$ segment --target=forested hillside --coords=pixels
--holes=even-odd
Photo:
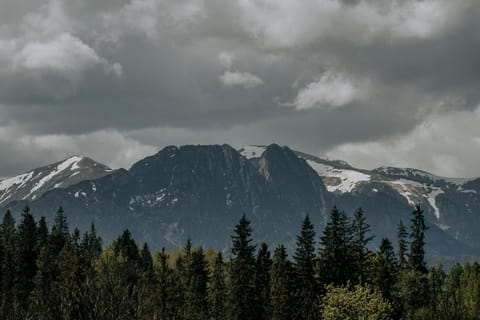
[[[147,244],[136,243],[127,229],[112,243],[103,245],[94,225],[83,234],[77,229],[69,230],[66,215],[61,207],[57,212],[53,225],[49,228],[44,217],[36,221],[27,206],[23,211],[20,221],[16,222],[11,212],[7,211],[0,226],[1,298],[0,319],[235,319],[241,320],[320,319],[477,319],[480,312],[480,267],[477,263],[461,265],[457,264],[447,271],[440,266],[426,267],[424,247],[428,233],[421,207],[417,205],[411,213],[409,221],[399,222],[397,238],[392,239],[382,238],[380,247],[372,252],[367,247],[374,236],[361,208],[351,217],[335,207],[331,210],[328,222],[321,235],[315,235],[314,226],[307,214],[299,227],[294,254],[290,258],[283,244],[271,249],[266,243],[257,244],[252,237],[252,226],[247,216],[243,216],[234,228],[229,252],[222,252],[197,246],[189,239],[182,250],[151,253]]]

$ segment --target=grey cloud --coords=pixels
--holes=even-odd
[[[106,156],[90,140],[81,138],[100,132],[125,142],[111,144],[118,150],[132,143],[138,156],[167,144],[225,142],[234,144],[279,142],[320,154],[348,145],[368,145],[407,136],[434,114],[446,114],[460,110],[472,113],[480,101],[479,23],[480,6],[476,0],[457,2],[442,0],[380,1],[376,0],[340,1],[307,1],[293,5],[292,1],[150,0],[87,0],[83,1],[65,0],[5,0],[0,16],[0,125],[8,132],[15,130],[28,137],[70,136],[78,151],[89,150],[107,163],[126,163],[134,160],[120,160]],[[341,97],[340,87],[319,82],[329,69],[343,75],[355,90]],[[52,45],[51,58],[27,63],[26,53],[38,55],[41,45]],[[69,150],[67,140],[59,143],[58,152]],[[289,108],[282,105],[302,103],[308,108]],[[226,72],[235,73],[233,77],[221,81]],[[343,153],[355,161],[355,153]],[[399,163],[408,158],[398,154]],[[13,148],[12,154],[26,155]],[[306,95],[306,88],[316,89]],[[35,152],[47,149],[40,145]],[[413,144],[416,136],[409,136]]]

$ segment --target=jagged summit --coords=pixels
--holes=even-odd
[[[68,213],[73,225],[86,229],[93,219],[103,225],[102,236],[109,241],[127,227],[140,239],[147,241],[157,248],[164,246],[181,246],[189,235],[204,246],[227,248],[231,228],[242,214],[246,213],[253,222],[258,239],[274,243],[284,243],[291,248],[295,246],[295,236],[303,216],[308,212],[315,224],[321,228],[325,223],[329,211],[334,204],[352,214],[359,207],[364,208],[374,232],[379,237],[393,237],[399,220],[408,221],[413,204],[422,203],[432,239],[429,250],[441,254],[480,253],[480,235],[477,231],[480,225],[480,179],[460,179],[442,178],[420,170],[385,167],[369,170],[356,168],[343,161],[326,159],[274,144],[268,146],[254,145],[237,150],[225,144],[221,145],[197,145],[169,146],[133,164],[129,170],[121,169],[114,171],[86,157],[74,156],[54,164],[33,170],[18,176],[0,181],[0,204],[17,212],[27,203],[35,212],[47,215],[54,212],[58,205],[62,205]]]
[[[57,188],[65,188],[81,181],[88,179],[95,179],[111,173],[112,169],[87,157],[75,155],[63,160],[43,167],[37,168],[25,173],[12,177],[4,179],[0,181],[0,204],[3,205],[16,200],[33,200],[37,199],[47,191]]]

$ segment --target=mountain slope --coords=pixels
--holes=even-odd
[[[36,214],[45,214],[51,219],[56,207],[61,204],[68,214],[71,224],[82,229],[87,228],[91,221],[95,221],[103,237],[109,242],[124,229],[129,228],[138,239],[147,241],[155,248],[181,246],[189,236],[197,243],[224,249],[229,245],[233,226],[245,212],[255,225],[255,235],[258,240],[264,240],[272,243],[285,242],[293,245],[297,231],[306,212],[310,213],[319,225],[331,204],[325,187],[321,179],[302,158],[298,158],[289,148],[270,145],[258,161],[250,161],[229,145],[197,146],[168,147],[155,154],[136,163],[128,170],[120,170],[102,178],[82,182],[64,189],[56,189],[31,202],[21,201],[9,204],[16,211],[28,203]]]
[[[121,169],[99,178],[95,177],[65,187],[51,188],[39,196],[8,203],[8,207],[18,213],[23,206],[29,204],[36,215],[46,215],[50,220],[59,204],[63,206],[73,226],[86,229],[93,220],[105,240],[112,241],[124,228],[129,228],[139,241],[147,241],[154,248],[181,246],[189,236],[198,244],[220,248],[228,248],[233,226],[245,212],[255,227],[254,235],[257,241],[267,241],[271,244],[283,243],[293,250],[302,218],[308,212],[319,233],[327,221],[329,212],[334,204],[352,214],[359,207],[363,208],[376,238],[373,247],[385,236],[395,242],[396,227],[401,219],[408,225],[413,204],[419,202],[425,210],[427,223],[429,227],[427,252],[439,255],[480,255],[480,235],[476,232],[480,226],[480,179],[467,180],[442,178],[415,169],[383,168],[365,170],[352,167],[346,162],[323,159],[273,144],[267,147],[253,146],[237,150],[227,145],[167,147],[156,154],[139,161],[128,170]],[[52,173],[71,166],[55,164]]]
[[[381,167],[373,170],[358,169],[341,160],[329,160],[296,151],[294,152],[306,161],[322,178],[336,205],[352,213],[356,208],[361,207],[367,212],[376,212],[373,216],[369,217],[369,221],[378,237],[394,235],[396,226],[401,219],[407,224],[409,218],[408,214],[416,203],[420,203],[426,214],[426,218],[430,226],[430,239],[438,243],[430,243],[430,250],[440,254],[446,254],[457,251],[456,244],[465,245],[465,254],[479,251],[480,235],[477,231],[480,226],[480,179],[464,179],[440,177],[424,171],[408,168]],[[239,152],[252,159],[261,156],[265,149],[264,145],[242,148]]]
[[[73,156],[61,161],[53,164],[38,168],[20,175],[2,180],[0,182],[0,205],[4,205],[16,200],[27,200],[31,201],[39,198],[46,192],[56,188],[65,188],[87,179],[95,179],[106,175],[112,172],[110,168],[87,157]]]

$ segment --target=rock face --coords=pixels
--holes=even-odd
[[[480,226],[480,179],[451,179],[439,177],[419,170],[382,167],[374,170],[357,169],[342,161],[326,160],[273,144],[269,146],[250,146],[237,150],[227,145],[167,147],[159,152],[136,163],[128,170],[122,169],[112,172],[105,168],[95,176],[84,175],[82,179],[74,181],[75,175],[64,168],[74,169],[82,163],[71,160],[49,166],[51,172],[65,172],[52,175],[66,179],[38,185],[46,191],[35,196],[26,197],[35,185],[34,181],[23,195],[15,192],[2,204],[18,213],[27,203],[38,216],[45,215],[51,219],[57,207],[62,204],[72,226],[85,230],[93,220],[105,241],[110,242],[128,227],[139,241],[146,241],[154,248],[182,246],[189,236],[197,244],[223,249],[229,246],[234,225],[244,212],[253,223],[255,241],[266,241],[272,245],[283,243],[293,250],[303,216],[308,213],[320,233],[334,204],[351,214],[359,207],[363,208],[376,236],[376,244],[384,237],[388,237],[395,243],[396,227],[401,219],[408,226],[413,204],[420,203],[424,209],[429,228],[427,252],[438,255],[480,255],[480,236],[477,232]]]
[[[288,148],[272,145],[267,148],[260,158],[250,160],[228,145],[216,146],[198,146],[168,147],[159,152],[136,163],[128,170],[120,170],[99,179],[84,181],[70,187],[49,192],[39,199],[28,202],[34,212],[51,218],[57,206],[61,204],[67,213],[72,225],[85,229],[93,220],[103,237],[109,242],[125,228],[129,228],[138,239],[149,242],[153,248],[181,246],[189,236],[197,243],[225,249],[230,243],[233,226],[245,212],[255,227],[255,238],[260,241],[294,243],[296,234],[304,215],[308,212],[319,225],[323,220],[330,205],[328,193],[321,179],[305,160],[298,157]],[[9,204],[17,212],[27,201],[20,201]]]
[[[0,206],[16,200],[26,200],[31,201],[39,198],[46,192],[58,188],[65,188],[87,179],[95,179],[109,174],[113,171],[106,166],[86,157],[74,156],[62,161],[30,171],[20,175],[6,179],[0,181]]]

